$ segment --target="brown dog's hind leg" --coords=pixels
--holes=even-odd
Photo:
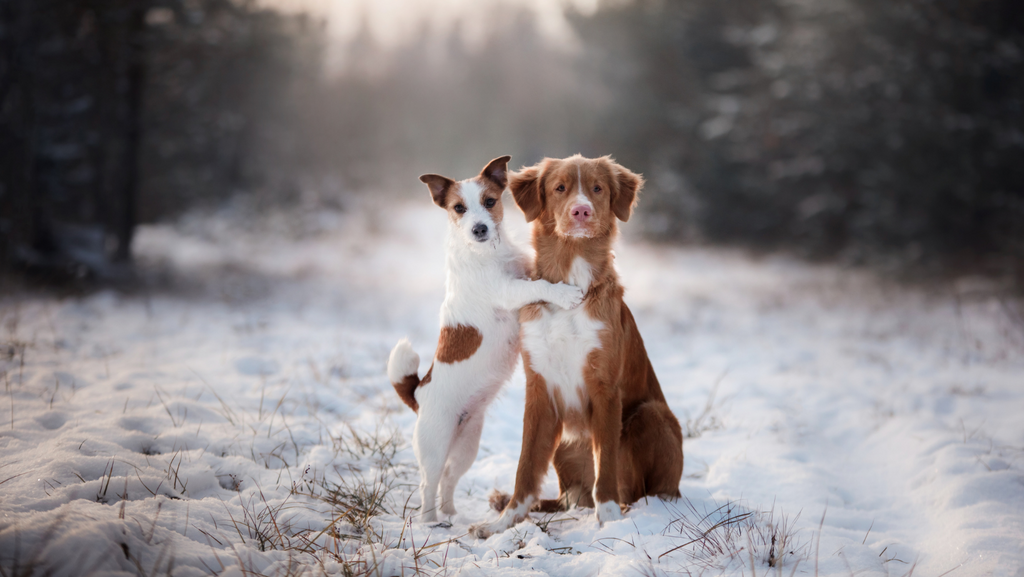
[[[592,508],[594,506],[592,494],[595,477],[591,444],[588,436],[584,436],[568,440],[562,440],[556,449],[552,461],[559,480],[559,497],[555,499],[543,499],[536,502],[531,508],[532,512],[551,513],[566,511],[576,507]],[[512,495],[495,490],[490,494],[489,501],[491,508],[501,513],[508,505]]]
[[[559,499],[543,499],[536,502],[530,509],[531,512],[552,513],[565,511],[568,509],[563,505],[563,501],[560,497]],[[501,513],[507,506],[511,499],[511,495],[500,491],[494,491],[489,496],[489,503],[492,510]]]
[[[680,496],[679,485],[683,469],[682,431],[678,421],[664,402],[651,400],[640,405],[623,424],[620,447],[619,487],[621,503],[632,503],[648,495],[666,498],[676,498]]]
[[[524,417],[523,441],[513,495],[505,506],[502,517],[529,501],[531,506],[535,503],[540,491],[540,486],[555,452],[561,436],[562,424],[551,398],[547,393],[547,385],[543,378],[530,370],[527,361],[529,357],[524,350],[524,365],[526,365],[527,381],[526,407]],[[527,513],[529,509],[515,512],[513,519],[516,523]]]
[[[553,460],[553,464],[559,480],[559,501],[562,511],[577,507],[593,508],[594,504],[592,492],[595,480],[594,461],[591,444],[589,437],[581,437],[562,441],[556,450]]]
[[[619,482],[619,460],[622,425],[622,406],[620,398],[605,387],[598,386],[589,386],[591,399],[590,431],[596,477],[594,485],[594,505],[597,518],[600,524],[621,519],[622,514],[618,504],[620,499]]]

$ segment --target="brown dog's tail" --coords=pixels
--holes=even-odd
[[[412,347],[408,339],[402,338],[391,351],[387,367],[387,374],[401,400],[411,408],[414,412],[418,412],[418,404],[415,398],[414,393],[420,382],[418,375],[419,357]]]

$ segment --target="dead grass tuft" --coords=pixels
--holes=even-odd
[[[688,564],[705,571],[723,571],[736,562],[742,565],[758,562],[780,571],[787,564],[795,568],[809,556],[809,545],[800,541],[794,525],[799,515],[791,520],[773,507],[767,511],[755,511],[731,501],[720,505],[712,501],[699,507],[685,496],[675,506],[674,518],[662,532],[667,535],[677,535],[682,543],[658,555],[658,561],[667,556],[681,557]]]
[[[696,417],[691,417],[688,411],[685,413],[686,419],[682,422],[684,438],[695,438],[700,437],[703,433],[723,428],[723,424],[717,414],[715,403],[719,385],[729,373],[727,369],[716,379],[709,392],[708,397],[702,410]]]

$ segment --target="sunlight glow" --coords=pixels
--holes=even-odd
[[[550,39],[571,38],[571,31],[565,16],[565,10],[575,10],[585,14],[594,13],[600,0],[315,0],[258,0],[261,5],[297,12],[303,11],[326,19],[329,36],[335,41],[344,43],[354,38],[365,25],[375,40],[386,46],[395,46],[425,26],[436,32],[446,32],[454,27],[458,27],[469,45],[479,43],[495,25],[494,17],[510,13],[510,9],[524,8],[536,15],[540,30]]]

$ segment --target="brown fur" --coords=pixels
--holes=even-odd
[[[503,205],[501,199],[508,182],[507,162],[512,158],[506,155],[493,160],[484,168],[476,179],[484,189],[480,201],[486,209],[486,200],[495,200],[494,205],[488,209],[496,226],[503,220]]]
[[[503,204],[501,200],[504,189],[490,180],[486,180],[478,177],[480,182],[484,189],[480,199],[481,205],[485,207],[488,200],[495,200],[494,205],[487,209],[490,213],[495,224],[499,224],[503,219]]]
[[[461,183],[455,183],[452,187],[446,194],[446,204],[442,206],[447,210],[450,220],[456,223],[463,217],[464,213],[460,213],[456,211],[456,207],[465,203],[465,201],[461,193]]]
[[[492,207],[488,209],[496,226],[503,218],[503,205],[501,201],[502,195],[507,185],[507,164],[511,157],[503,156],[490,161],[484,168],[478,176],[471,179],[481,186],[484,191],[480,199],[481,204],[486,207],[486,202],[491,199],[495,201]],[[420,180],[427,185],[433,200],[438,206],[447,210],[450,218],[453,222],[457,222],[464,216],[455,210],[456,206],[467,203],[461,192],[462,183],[437,174],[425,174],[420,176]]]
[[[442,327],[436,352],[434,357],[438,362],[449,363],[454,363],[466,360],[474,354],[482,342],[482,335],[475,327],[461,324],[454,327]]]
[[[560,497],[553,501],[541,501],[534,507],[543,510],[564,510],[575,505],[592,507],[595,500],[630,504],[645,495],[677,498],[683,463],[681,426],[667,405],[631,313],[623,301],[623,291],[612,263],[611,244],[617,230],[616,220],[628,220],[644,179],[606,157],[591,160],[578,156],[562,160],[548,159],[511,176],[510,185],[515,200],[533,226],[533,242],[537,254],[534,278],[566,283],[573,260],[582,256],[590,265],[593,279],[584,302],[585,311],[606,327],[599,334],[601,346],[590,353],[584,368],[586,402],[582,412],[567,412],[558,394],[553,403],[543,377],[531,369],[529,351],[523,350],[527,389],[522,452],[517,473],[515,492],[505,505],[514,508],[529,496],[536,497],[549,463],[553,462],[559,479]],[[592,217],[581,227],[571,218],[570,211],[582,177],[583,189],[594,206]],[[524,324],[539,317],[539,306],[522,308],[519,319]],[[569,231],[586,237],[568,236]]]
[[[425,174],[420,176],[420,180],[427,185],[434,203],[443,208],[447,208],[448,200],[448,193],[457,183],[451,179],[437,174]]]
[[[414,393],[415,389],[419,386],[421,381],[416,374],[411,374],[405,376],[400,383],[392,383],[400,399],[415,412],[418,412],[418,404],[415,398]]]
[[[400,383],[392,383],[400,399],[415,412],[418,412],[419,405],[414,396],[415,389],[426,385],[431,382],[433,363],[421,380],[416,374],[406,375]]]
[[[493,490],[489,496],[488,500],[490,505],[493,510],[500,512],[506,507],[510,499],[510,495],[506,493],[497,490]]]

